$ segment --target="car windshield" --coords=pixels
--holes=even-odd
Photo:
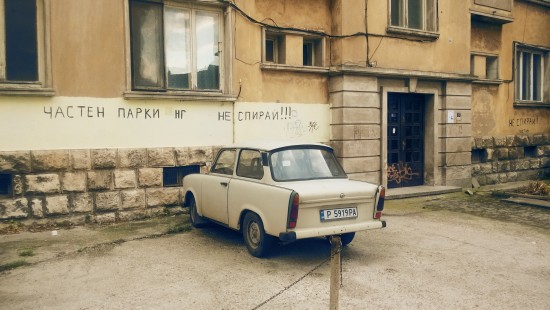
[[[298,148],[294,149],[287,149],[275,152],[270,155],[271,168],[273,179],[277,181],[286,181],[303,180],[325,178],[346,178],[347,176],[337,161],[333,153],[327,149],[315,148]]]

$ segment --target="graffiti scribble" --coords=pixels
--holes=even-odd
[[[309,132],[313,132],[319,129],[319,127],[317,123],[318,122],[314,122],[310,121],[309,124]]]
[[[413,172],[411,167],[409,167],[407,163],[401,162],[399,162],[388,167],[387,172],[388,182],[394,182],[398,184],[405,181],[410,181],[414,177],[419,175],[419,173],[417,173]]]

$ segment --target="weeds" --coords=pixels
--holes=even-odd
[[[18,233],[23,230],[24,226],[22,223],[12,220],[11,220],[6,223],[8,225],[2,225],[4,226],[0,227],[0,234],[13,234]]]
[[[186,223],[188,224],[182,224],[174,226],[170,225],[167,231],[168,234],[173,234],[187,232],[191,231],[192,228],[190,224]]]
[[[526,186],[519,189],[523,193],[533,195],[537,195],[546,196],[550,195],[550,185],[547,184],[541,181],[533,181],[535,182],[531,182]]]
[[[19,267],[24,266],[30,265],[30,263],[29,263],[24,260],[19,260],[9,263],[0,265],[0,272],[1,272],[14,269]]]
[[[34,249],[24,249],[19,251],[19,256],[26,257],[30,257],[36,255],[36,252],[35,254]]]

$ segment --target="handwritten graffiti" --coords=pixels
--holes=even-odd
[[[43,108],[44,114],[48,115],[50,119],[67,118],[105,118],[105,111],[104,107],[82,106],[76,106],[70,105],[65,107],[59,106],[55,108],[51,106],[46,107],[45,105]]]
[[[539,122],[539,117],[525,117],[523,118],[515,118],[509,119],[509,127],[516,127],[533,125],[537,125]]]
[[[413,172],[412,168],[408,164],[403,162],[398,162],[400,163],[390,165],[387,170],[387,174],[388,182],[394,182],[398,184],[405,181],[410,181],[414,177],[419,175],[419,173]]]
[[[312,121],[310,121],[309,124],[309,132],[313,132],[319,129],[319,127],[317,123],[318,122]]]
[[[306,133],[306,129],[304,123],[300,120],[295,120],[297,121],[292,121],[287,123],[285,129],[286,136],[289,138],[296,138],[301,137]]]
[[[254,111],[239,111],[236,118],[239,122],[243,121],[258,120],[287,120],[294,119],[298,117],[298,110],[293,109],[289,106],[285,107],[281,107],[279,111],[279,109],[266,110]]]

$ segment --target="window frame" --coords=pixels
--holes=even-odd
[[[235,172],[237,164],[238,156],[239,155],[236,148],[230,148],[228,149],[221,149],[217,155],[213,165],[212,166],[210,170],[211,175],[212,174],[216,174],[229,176],[233,176]],[[231,169],[231,173],[226,173],[227,171],[222,172],[216,170],[218,164],[220,159],[225,152],[233,153],[233,160],[232,164],[228,167],[220,168],[221,169]]]
[[[262,57],[262,64],[279,65],[285,65],[286,61],[286,57],[285,52],[286,48],[285,37],[286,34],[282,32],[276,32],[267,30],[264,26],[262,29],[262,49],[261,53]],[[273,61],[267,61],[267,46],[266,41],[273,41]]]
[[[0,198],[6,198],[13,197],[13,178],[14,178],[13,174],[9,173],[0,173]]]
[[[500,69],[500,58],[499,54],[477,51],[472,51],[470,54],[470,68],[471,66],[470,74],[476,77],[476,80],[474,80],[474,83],[498,84],[502,83]],[[474,74],[481,69],[475,67],[475,60],[480,57],[484,58],[484,68],[481,70],[486,74],[481,77]],[[490,76],[490,72],[494,72],[497,76]]]
[[[6,46],[5,21],[4,17],[5,11],[4,0],[0,0],[0,95],[50,96],[54,96],[56,91],[52,88],[51,75],[51,66],[50,33],[51,25],[50,18],[51,14],[50,9],[50,0],[35,0],[36,6],[36,19],[35,23],[36,27],[37,69],[37,81],[19,81],[13,80],[11,81],[6,79]]]
[[[162,51],[163,57],[164,83],[163,87],[152,89],[138,87],[134,87],[132,50],[131,17],[131,3],[133,0],[124,0],[125,9],[126,49],[126,90],[122,96],[126,99],[176,99],[185,101],[232,102],[236,100],[235,96],[231,94],[232,90],[231,80],[232,72],[231,64],[233,39],[232,32],[230,31],[232,23],[232,14],[229,14],[231,8],[225,4],[212,0],[204,0],[194,3],[183,0],[136,0],[142,2],[161,3],[162,7]],[[197,11],[210,12],[216,13],[218,17],[218,37],[219,41],[218,45],[219,53],[219,89],[198,89],[195,84],[191,86],[196,88],[184,89],[172,88],[168,86],[168,76],[166,60],[165,20],[164,17],[166,7],[181,8],[187,9],[193,12],[193,17]],[[196,36],[193,32],[196,25],[192,25],[189,30],[192,42],[191,44],[192,72],[193,77],[190,82],[197,84],[197,71],[193,68],[196,61]]]
[[[421,0],[422,10],[422,19],[421,21],[422,25],[421,29],[413,28],[409,27],[408,15],[408,0],[397,0],[399,3],[400,25],[396,25],[392,24],[392,13],[395,9],[392,5],[392,0],[388,0],[388,23],[387,32],[391,32],[409,35],[424,37],[433,39],[437,39],[439,36],[439,23],[438,4],[438,0]],[[430,11],[428,1],[433,1],[433,7]]]
[[[518,106],[535,106],[550,107],[550,95],[548,83],[545,83],[545,76],[550,74],[549,57],[550,49],[548,48],[515,42],[513,58],[514,63],[513,67],[514,71],[513,73],[515,85],[514,86],[514,104]],[[529,95],[527,99],[523,99],[523,60],[524,54],[529,54],[531,60],[530,64],[531,68],[529,71],[530,73],[530,80],[532,81],[534,73],[533,66],[533,55],[539,55],[540,57],[539,71],[540,75],[539,82],[539,99],[534,99],[533,94],[533,84],[529,84]]]
[[[269,63],[279,63],[279,50],[278,52],[279,44],[278,40],[279,41],[277,36],[271,35],[266,34],[266,38],[264,41],[265,46],[264,47],[264,52],[263,54],[264,58],[264,62]],[[273,59],[268,61],[267,56],[267,41],[271,41],[272,43],[272,49]]]
[[[327,54],[326,47],[326,38],[320,35],[315,35],[305,34],[301,32],[288,30],[284,31],[273,30],[268,27],[262,27],[261,50],[261,59],[260,68],[266,70],[319,73],[327,73],[329,69],[326,64],[327,62],[325,59]],[[299,48],[303,54],[304,45],[311,44],[311,64],[304,64],[304,55],[302,54],[302,60],[297,64],[287,64],[286,53],[288,46],[286,39],[286,35],[298,36],[302,38],[302,42],[301,46],[291,46],[294,48]],[[273,47],[274,57],[274,61],[267,61],[266,50],[267,46],[266,41],[274,41]]]
[[[252,149],[244,148],[239,151],[236,167],[235,172],[236,176],[249,179],[261,180],[264,176],[265,175],[263,167],[263,158],[262,153],[260,150],[256,149]],[[256,158],[260,160],[261,172],[261,176],[247,175],[245,171],[245,173],[243,173],[243,167],[242,163],[243,161],[242,157],[245,152],[257,153],[259,156]],[[248,171],[246,172],[250,172],[252,171]],[[250,168],[253,166],[249,167]]]
[[[163,167],[163,187],[178,187],[183,185],[183,178],[188,175],[193,174],[200,174],[200,169],[201,165],[187,165],[171,167]],[[170,173],[171,174],[175,175],[176,181],[175,183],[170,183],[166,182],[169,178]]]

